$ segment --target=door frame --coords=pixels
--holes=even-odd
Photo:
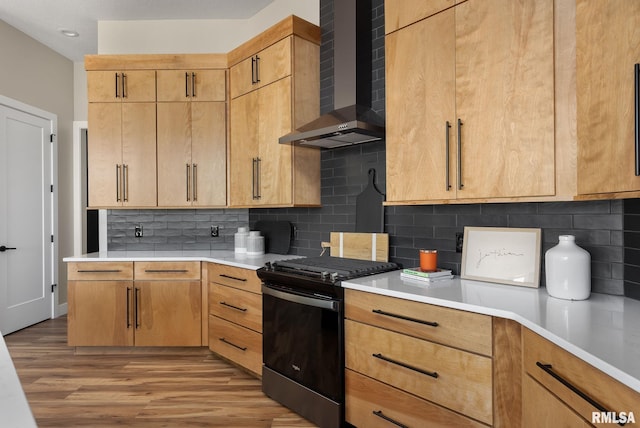
[[[53,136],[53,140],[50,147],[51,151],[51,181],[54,190],[51,193],[50,205],[52,210],[51,215],[51,230],[54,237],[51,247],[51,273],[52,283],[56,285],[52,290],[50,315],[52,319],[60,314],[58,303],[59,301],[59,294],[57,284],[59,284],[58,261],[59,246],[58,243],[60,239],[58,228],[58,138],[57,115],[8,97],[0,95],[0,105],[34,116],[47,120],[50,124],[50,132]],[[66,304],[63,312],[66,313]]]
[[[87,187],[87,173],[86,148],[84,145],[83,134],[88,132],[88,121],[73,121],[73,161],[72,165],[73,187],[73,255],[78,256],[86,253],[86,217],[85,212],[87,205],[86,191]],[[107,210],[101,208],[98,212],[99,220],[99,244],[100,252],[107,251]]]

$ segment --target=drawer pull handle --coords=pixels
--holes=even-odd
[[[576,387],[553,370],[552,364],[544,364],[540,362],[536,362],[536,365],[561,383],[590,404],[601,412],[609,413],[609,411],[604,407]],[[626,424],[621,422],[617,424],[623,426]]]
[[[401,319],[426,325],[433,327],[437,327],[439,325],[437,322],[427,321],[392,313],[380,310],[381,309],[373,309],[372,312],[382,315],[396,318]]]
[[[245,308],[243,308],[229,304],[223,301],[220,301],[219,304],[224,306],[240,311],[245,312],[248,310]]]
[[[108,269],[103,270],[98,269],[94,270],[77,270],[78,273],[118,273],[123,271],[119,269],[106,270]]]
[[[376,411],[371,412],[376,416],[385,420],[386,421],[390,422],[392,424],[402,428],[409,428],[408,426],[396,421],[393,419],[383,414],[384,413],[380,410]]]
[[[247,347],[242,347],[235,344],[227,340],[223,337],[221,338],[219,338],[219,340],[242,351],[246,351],[247,349]]]
[[[131,328],[130,311],[130,295],[132,291],[132,287],[127,287],[126,302],[126,309],[127,313],[126,318],[127,329]]]
[[[379,353],[377,354],[372,354],[373,357],[377,358],[396,365],[403,367],[434,378],[438,378],[439,376],[437,372],[432,372],[418,368],[402,362],[386,357]]]
[[[219,276],[225,278],[234,280],[239,281],[245,282],[248,280],[245,278],[240,278],[224,274],[219,274]]]
[[[147,273],[187,273],[188,271],[189,270],[183,269],[145,269],[146,274]]]

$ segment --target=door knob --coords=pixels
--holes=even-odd
[[[0,247],[0,252],[4,252],[8,250],[16,250],[16,248],[12,247],[7,247],[3,245],[1,246]]]

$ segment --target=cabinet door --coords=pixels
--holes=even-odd
[[[563,427],[569,428],[580,427],[587,427],[591,426],[561,401],[529,376],[525,374],[523,377],[523,418],[522,425],[524,428]]]
[[[226,171],[226,104],[222,102],[191,102],[191,108],[192,128],[191,132],[192,138],[191,144],[192,154],[192,200],[194,206],[224,206],[227,202]]]
[[[229,152],[230,184],[229,205],[234,206],[246,206],[254,204],[256,177],[256,160],[258,156],[258,94],[256,90],[240,97],[231,100],[230,115],[230,137]]]
[[[226,98],[226,81],[225,70],[159,70],[157,73],[157,98],[158,102],[181,101],[189,100],[200,101],[224,101]]]
[[[201,281],[135,281],[135,308],[135,346],[201,346]]]
[[[123,189],[123,205],[135,207],[157,207],[156,180],[156,103],[123,103],[122,108],[122,131]]]
[[[88,99],[89,102],[154,102],[156,98],[155,70],[140,70],[138,71],[87,71]]]
[[[455,138],[455,47],[454,10],[449,10],[389,35],[385,39],[386,48],[387,114],[386,139],[387,167],[387,201],[422,201],[432,199],[451,199],[456,197],[455,174],[456,149]],[[416,49],[416,46],[427,46],[431,49]],[[431,42],[438,39],[438,43]]]
[[[256,70],[256,74],[259,86],[263,87],[287,76],[291,75],[291,49],[292,37],[288,37],[263,50],[257,55]]]
[[[457,198],[512,197],[553,195],[555,191],[554,130],[554,53],[553,0],[514,2],[507,0],[470,0],[455,7],[456,15],[456,98],[457,118],[462,119],[461,138],[462,159],[461,163],[462,189],[458,191]]]
[[[118,103],[89,103],[88,110],[88,140],[87,144],[88,202],[89,207],[109,207],[120,206],[122,202],[121,188],[122,148],[121,142],[122,136],[122,106]]]
[[[191,206],[191,176],[192,172],[191,157],[191,103],[186,102],[157,103],[157,165],[160,172],[157,177],[158,185],[158,206],[165,207]]]
[[[291,78],[285,78],[262,88],[258,91],[259,95],[259,126],[258,130],[259,146],[259,156],[258,171],[259,179],[257,184],[259,199],[255,202],[259,205],[292,205],[292,146],[279,144],[278,138],[292,131],[291,92]]]
[[[258,87],[255,76],[255,56],[246,59],[230,68],[230,97],[232,99],[245,94]]]
[[[576,4],[576,62],[578,162],[578,194],[585,194],[634,191],[640,190],[640,177],[635,175],[634,127],[634,93],[640,89],[634,87],[634,64],[640,63],[640,33],[637,28],[640,17],[640,2],[619,0],[600,2],[579,0]]]
[[[131,303],[133,298],[133,281],[68,281],[68,346],[133,346],[133,316]]]

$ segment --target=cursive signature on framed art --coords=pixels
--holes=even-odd
[[[510,228],[488,227],[465,227],[464,232],[461,274],[461,278],[535,288],[539,288],[541,248],[541,228]]]

